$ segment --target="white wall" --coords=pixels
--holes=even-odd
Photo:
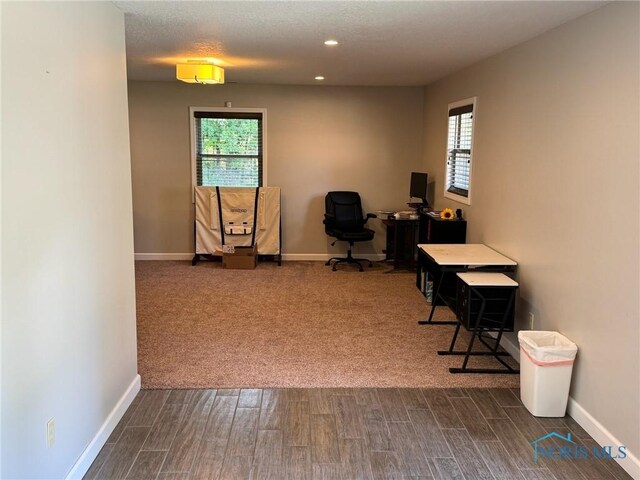
[[[2,257],[1,253],[2,249],[2,150],[0,147],[0,272],[2,271]],[[0,390],[2,386],[2,326],[3,322],[2,311],[2,276],[0,273]],[[2,477],[2,406],[2,396],[0,391],[0,478]],[[0,74],[0,113],[2,110],[2,77]],[[0,65],[2,65],[2,37],[0,34]],[[0,146],[3,144],[2,139],[1,116],[0,117]],[[2,7],[0,4],[0,27],[2,24]]]
[[[189,106],[224,106],[224,101],[231,101],[234,107],[267,108],[267,181],[270,186],[279,186],[282,190],[283,251],[287,254],[326,254],[330,252],[344,253],[345,245],[342,241],[331,248],[323,227],[324,197],[329,190],[354,190],[360,192],[365,209],[406,209],[411,171],[419,169],[422,158],[422,87],[350,87],[232,84],[208,86],[169,82],[133,82],[129,82],[131,145],[136,253],[185,253],[194,251],[189,118]],[[356,244],[355,251],[382,253],[385,235],[380,221],[370,221],[367,225],[378,230],[374,242]]]
[[[63,478],[101,427],[114,406],[137,377],[131,188],[123,15],[112,3],[2,3],[2,48],[2,340],[1,416],[2,420],[2,478]],[[57,437],[55,447],[46,449],[45,424],[53,416],[56,422]]]
[[[576,402],[638,456],[640,449],[639,207],[640,109],[640,4],[616,2],[429,86],[425,89],[425,161],[428,171],[436,180],[436,207],[463,208],[469,223],[468,242],[484,242],[519,262],[520,298],[519,306],[520,328],[526,328],[525,318],[530,310],[535,314],[535,329],[560,331],[580,346],[571,393]],[[448,103],[473,96],[478,96],[471,207],[443,198],[443,190]]]

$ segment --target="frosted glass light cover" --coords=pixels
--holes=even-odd
[[[224,84],[224,69],[215,65],[208,63],[184,63],[176,65],[176,77],[177,79],[187,83],[214,84]]]

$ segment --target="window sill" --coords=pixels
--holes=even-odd
[[[445,191],[444,193],[444,197],[463,204],[467,205],[471,205],[470,198],[470,191],[469,193],[469,197],[465,197],[451,192]]]

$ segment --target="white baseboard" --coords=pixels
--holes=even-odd
[[[567,409],[569,415],[601,446],[608,445],[615,446],[624,445],[610,431],[599,422],[587,411],[570,396]],[[627,456],[623,459],[615,459],[619,464],[630,476],[636,480],[640,480],[640,460],[631,452],[627,450]]]
[[[89,444],[82,453],[67,475],[66,480],[77,479],[81,479],[86,473],[111,434],[141,388],[141,377],[137,374],[132,382],[107,417],[105,421]]]
[[[519,346],[513,343],[510,338],[503,335],[501,339],[500,345],[510,356],[514,358],[516,362],[520,363],[520,357]],[[495,337],[497,334],[490,332],[491,336]]]
[[[135,260],[163,260],[167,261],[172,260],[192,260],[194,256],[194,253],[135,253],[134,256]]]
[[[145,261],[148,260],[181,260],[192,260],[194,256],[194,253],[135,253],[135,260]],[[313,254],[289,254],[283,253],[282,260],[287,261],[325,261],[334,256],[341,256],[343,255],[338,253],[334,254],[325,253]],[[357,258],[362,258],[373,261],[383,260],[386,258],[384,254],[357,254]]]
[[[613,434],[576,401],[571,397],[569,397],[567,408],[567,412],[597,443],[601,446],[607,445],[614,446],[618,446],[623,444]],[[640,460],[631,452],[627,451],[627,457],[624,459],[616,459],[620,466],[635,480],[640,480]],[[520,360],[519,346],[514,343],[510,338],[503,336],[500,343],[503,349],[507,351],[518,363]]]

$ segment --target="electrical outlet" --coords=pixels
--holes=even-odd
[[[49,419],[46,425],[46,430],[47,448],[52,448],[55,444],[55,420],[56,419],[53,418]]]
[[[533,330],[534,328],[534,314],[533,312],[529,312],[528,318],[529,320],[529,330]]]

